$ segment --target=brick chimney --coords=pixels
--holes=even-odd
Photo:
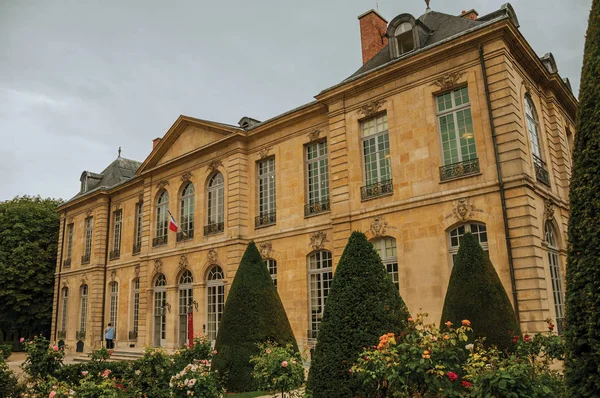
[[[473,9],[472,9],[468,11],[463,10],[460,16],[460,17],[472,20],[477,20],[479,15],[477,11]]]
[[[155,138],[152,142],[153,142],[153,150],[155,149],[157,145],[161,142],[162,138],[158,137],[159,138]]]
[[[382,49],[388,44],[388,40],[385,36],[388,22],[378,13],[374,10],[371,10],[358,16],[360,26],[362,54],[363,65],[371,59]]]

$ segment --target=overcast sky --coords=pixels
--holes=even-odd
[[[100,172],[117,157],[117,147],[122,146],[124,157],[143,161],[150,152],[152,139],[164,135],[180,114],[234,124],[244,115],[264,120],[310,101],[321,90],[341,81],[361,66],[361,58],[358,15],[376,6],[376,0],[253,0],[191,0],[187,1],[131,0],[0,0],[0,201],[25,194],[68,199],[78,191],[80,173],[85,170]],[[578,91],[587,19],[592,0],[513,0],[512,4],[519,18],[522,32],[539,56],[552,51],[557,62],[561,76],[570,78],[574,91]],[[431,0],[431,9],[452,14],[474,8],[482,15],[498,9],[506,0]],[[417,17],[425,11],[423,0],[379,0],[379,12],[389,20],[407,11]]]

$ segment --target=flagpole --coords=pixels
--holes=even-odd
[[[167,211],[172,219],[175,221],[176,221],[174,217],[170,211],[170,210],[167,209]],[[188,235],[182,227],[181,230],[181,231],[184,236],[187,237]]]

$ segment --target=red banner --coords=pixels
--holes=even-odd
[[[193,347],[193,340],[194,336],[193,325],[193,313],[191,310],[188,314],[188,333],[189,347]]]

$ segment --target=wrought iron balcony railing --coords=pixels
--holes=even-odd
[[[91,263],[90,262],[90,258],[91,256],[88,252],[88,254],[83,255],[81,259],[81,264],[83,265]]]
[[[330,209],[330,203],[329,198],[319,201],[314,201],[310,203],[305,205],[304,210],[305,216],[308,216],[320,213],[329,211]]]
[[[82,331],[77,331],[76,334],[76,340],[84,340],[86,336],[86,331],[84,330]]]
[[[224,222],[220,222],[216,223],[211,223],[205,226],[204,227],[204,236],[216,234],[224,232]]]
[[[66,330],[61,330],[63,331],[58,331],[57,334],[57,338],[60,339],[66,339]]]
[[[476,158],[460,162],[451,164],[440,167],[440,180],[443,181],[479,173],[480,171],[480,167],[478,158]]]
[[[276,223],[276,213],[274,210],[273,212],[259,215],[260,216],[256,216],[255,221],[255,227],[261,227],[271,225]]]
[[[111,260],[118,259],[120,256],[120,249],[116,249],[110,252],[109,253],[109,260]]]
[[[541,159],[534,155],[533,154],[534,165],[536,177],[537,181],[538,181],[548,186],[550,186],[550,182],[549,175],[546,164]]]
[[[136,243],[135,245],[134,243],[132,250],[132,254],[134,254],[135,255],[140,253],[141,249],[141,243]]]
[[[63,260],[63,266],[64,268],[68,268],[71,267],[71,258],[70,258]]]
[[[390,180],[383,181],[376,183],[371,184],[361,187],[361,200],[365,200],[385,195],[393,193],[393,182],[390,178]]]
[[[153,246],[154,247],[166,245],[168,242],[168,236],[164,235],[166,236],[161,237],[157,237],[153,238],[152,244]]]
[[[138,332],[136,331],[129,331],[128,334],[128,339],[131,340],[137,340],[138,334]]]
[[[177,232],[176,241],[178,242],[185,241],[193,239],[194,235],[194,229],[188,229],[190,230]]]

